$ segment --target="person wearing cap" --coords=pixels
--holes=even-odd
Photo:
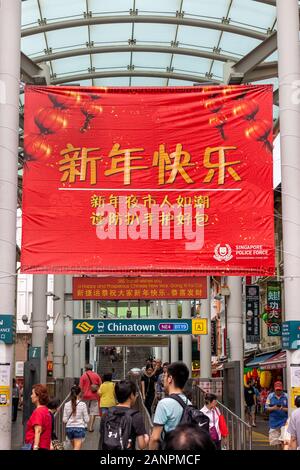
[[[282,449],[282,444],[281,435],[284,431],[284,427],[288,418],[288,399],[287,394],[283,392],[283,385],[281,381],[276,381],[274,384],[274,392],[270,393],[267,398],[266,403],[266,410],[269,415],[269,440],[270,446],[275,446],[279,449]]]
[[[292,450],[300,450],[300,396],[296,396],[295,400],[295,404],[296,408],[292,413],[290,419],[288,430],[291,436],[289,449]]]

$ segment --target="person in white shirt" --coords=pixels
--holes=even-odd
[[[211,439],[213,440],[216,446],[217,450],[221,450],[221,438],[222,438],[220,429],[219,424],[219,420],[220,412],[217,406],[217,399],[216,395],[210,393],[205,395],[205,406],[200,410],[210,419],[209,426],[209,431]]]
[[[75,384],[71,389],[71,400],[66,403],[64,407],[63,422],[66,423],[66,434],[68,438],[71,442],[73,450],[80,450],[86,433],[86,428],[89,421],[89,416],[85,402],[80,400],[81,388]]]

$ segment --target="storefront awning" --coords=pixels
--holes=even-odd
[[[268,370],[284,368],[286,367],[286,351],[280,351],[280,352],[274,355],[274,356],[260,364],[260,368],[264,370]]]
[[[258,367],[264,362],[268,360],[273,356],[274,356],[274,353],[266,353],[255,357],[246,364],[245,363],[245,367]]]

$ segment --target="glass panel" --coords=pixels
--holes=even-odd
[[[142,24],[135,24],[134,33],[134,37],[139,41],[151,41],[161,43],[170,43],[175,39],[176,29],[176,25],[154,24],[150,24],[144,23]]]
[[[162,87],[167,86],[167,79],[163,78],[155,77],[152,78],[148,77],[132,77],[131,80],[131,86],[136,87],[145,87],[149,86],[154,87]]]
[[[177,10],[179,10],[181,1],[179,0],[167,0],[159,1],[147,0],[136,0],[136,7],[139,11],[139,14],[147,14],[147,12],[153,14],[157,13],[161,14],[165,14],[175,16]]]
[[[96,69],[101,70],[101,69],[120,68],[126,68],[130,63],[130,53],[124,52],[126,53],[115,53],[97,54],[93,55],[93,65]]]
[[[132,62],[135,66],[149,68],[161,68],[165,69],[170,65],[171,55],[172,54],[156,53],[151,53],[135,52],[134,54],[133,52],[133,57]]]
[[[67,72],[68,74],[71,73],[78,71],[83,71],[81,70],[87,71],[90,66],[90,60],[89,55],[85,55],[87,56],[83,56],[69,57],[69,58],[52,61],[52,65],[54,73],[58,74],[62,74]]]
[[[80,45],[84,44],[85,45],[88,40],[88,27],[77,27],[75,28],[71,28],[47,32],[46,35],[49,47],[52,47],[52,49],[60,48],[68,46],[76,45]]]
[[[250,25],[256,29],[261,29],[267,32],[267,29],[272,27],[275,20],[276,14],[276,8],[270,5],[265,4],[247,0],[234,0],[230,12],[230,19],[232,24],[236,23],[240,23],[242,25]]]
[[[22,25],[23,27],[28,26],[32,26],[37,25],[37,22],[40,17],[39,11],[38,9],[37,0],[27,0],[26,2],[22,2],[22,15],[21,19]]]
[[[220,47],[222,52],[229,52],[242,55],[245,55],[261,43],[261,41],[256,39],[234,34],[229,33],[225,32],[222,36],[221,42],[220,43]]]
[[[169,82],[169,86],[176,86],[174,87],[183,86],[191,86],[194,84],[190,81],[188,81],[180,80],[170,79]]]
[[[219,18],[225,17],[230,3],[229,0],[203,0],[199,1],[191,0],[184,0],[183,5],[183,9],[185,13],[185,16],[193,16],[197,15],[202,17]]]
[[[125,24],[106,24],[102,25],[92,26],[90,28],[91,41],[94,41],[94,44],[105,44],[119,42],[124,42],[127,44],[129,39],[131,38],[132,30],[132,26],[129,22]]]
[[[279,61],[278,60],[278,51],[276,51],[264,60],[267,62]]]
[[[211,51],[213,47],[217,45],[220,34],[220,32],[216,30],[211,30],[200,28],[183,26],[179,26],[178,31],[177,39],[181,45],[194,45],[199,46],[205,50],[210,49]]]
[[[38,34],[31,37],[26,37],[21,39],[21,49],[23,53],[29,56],[35,55],[39,55],[44,52],[44,50],[46,47],[45,39],[44,34]]]
[[[94,11],[92,12],[104,14],[106,13],[125,12],[128,14],[129,10],[133,8],[133,0],[114,0],[109,2],[96,0],[89,0],[89,10]]]
[[[52,19],[64,18],[67,19],[73,17],[83,17],[83,14],[86,10],[86,0],[72,0],[71,4],[68,2],[64,2],[60,0],[40,0],[41,9],[43,17],[50,21]]]
[[[118,87],[129,86],[129,77],[113,77],[109,78],[103,78],[94,80],[95,87],[96,86],[101,86],[114,87]]]
[[[192,57],[180,55],[175,55],[173,59],[173,61],[172,65],[176,71],[188,71],[193,73],[194,74],[205,74],[205,72],[208,72],[211,61],[210,60],[196,57]]]
[[[211,72],[215,78],[220,79],[218,80],[223,80],[223,71],[224,63],[219,61],[214,60]]]

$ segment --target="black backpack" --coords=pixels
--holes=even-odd
[[[101,432],[99,450],[132,450],[132,444],[131,440],[132,430],[132,418],[134,414],[138,413],[138,411],[130,409],[125,410],[116,408],[115,410],[101,419],[100,432]]]
[[[182,416],[179,424],[193,424],[199,426],[203,430],[209,433],[209,418],[202,412],[193,405],[186,404],[182,398],[177,394],[172,394],[167,398],[171,398],[176,401],[182,406],[183,410]]]

